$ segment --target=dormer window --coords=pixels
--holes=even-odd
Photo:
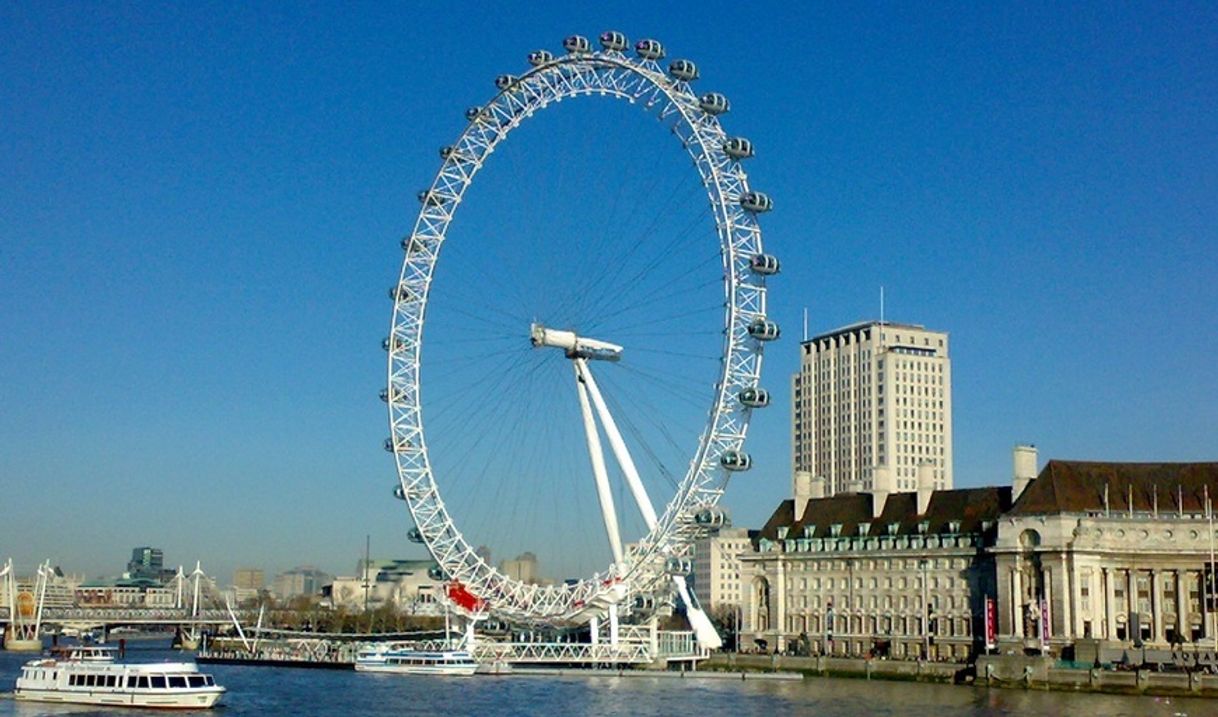
[[[842,524],[832,524],[830,527],[831,536],[835,538],[840,537],[842,528]]]
[[[957,534],[960,532],[961,524],[961,520],[953,520],[949,522],[949,532],[953,534]]]
[[[865,522],[858,525],[858,531],[860,536],[868,536],[870,530],[871,524]]]
[[[928,532],[929,526],[929,521],[923,520],[918,525],[918,534],[924,535]]]
[[[809,538],[815,537],[815,531],[816,527],[813,523],[813,525],[804,525],[804,537]]]
[[[788,534],[789,530],[789,526],[782,526],[777,528],[777,539],[782,540],[786,538]]]
[[[888,533],[890,536],[894,536],[898,535],[900,524],[895,522],[888,525]]]

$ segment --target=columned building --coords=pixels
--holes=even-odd
[[[859,656],[870,654],[900,658],[963,659],[979,650],[984,639],[984,599],[996,593],[994,564],[987,550],[996,538],[999,516],[1011,507],[1011,487],[994,487],[959,490],[935,490],[930,466],[923,467],[913,492],[859,492],[825,496],[820,481],[811,482],[811,492],[797,490],[794,499],[783,501],[753,540],[754,551],[741,557],[744,588],[743,646],[771,650]]]
[[[1079,639],[1095,639],[1117,645],[1144,645],[1154,647],[1196,643],[1212,647],[1217,633],[1215,589],[1209,582],[1206,566],[1214,560],[1214,526],[1211,505],[1218,487],[1218,463],[1107,463],[1052,460],[1019,496],[1012,510],[1000,521],[997,542],[993,549],[998,570],[1000,642],[1006,651],[1041,649],[1055,652]]]
[[[824,481],[826,494],[875,490],[916,491],[920,467],[929,466],[936,490],[953,488],[951,367],[947,334],[911,324],[884,323],[871,321],[844,327],[801,342],[801,368],[792,378],[793,412],[793,472]]]

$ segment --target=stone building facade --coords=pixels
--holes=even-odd
[[[742,589],[740,555],[751,551],[752,545],[748,529],[725,527],[709,531],[695,542],[693,569],[693,587],[703,607],[711,616],[723,618],[726,613],[735,614],[742,604]]]
[[[962,659],[978,650],[984,639],[984,599],[996,593],[994,562],[987,549],[996,540],[999,517],[1011,507],[1012,488],[996,487],[957,490],[933,490],[936,480],[928,465],[919,473],[916,492],[848,493],[825,497],[822,493],[800,494],[781,503],[761,530],[753,532],[752,552],[741,557],[744,590],[743,643],[760,649],[842,655],[883,655],[899,658]]]
[[[1214,559],[1215,540],[1212,501],[1218,488],[1218,463],[1165,463],[1147,464],[1053,461],[1049,463],[1019,496],[1013,508],[1000,522],[994,549],[999,589],[999,642],[1004,651],[1045,650],[1056,653],[1081,639],[1104,641],[1112,645],[1141,645],[1164,648],[1181,643],[1213,649],[1218,632],[1218,603],[1207,567]]]

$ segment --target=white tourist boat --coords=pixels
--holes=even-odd
[[[194,662],[132,663],[115,662],[115,648],[92,646],[53,649],[51,656],[27,662],[16,682],[14,699],[28,701],[113,706],[190,709],[210,708],[216,704],[226,689],[216,684],[211,675],[200,674]]]
[[[390,643],[383,645],[370,646],[360,649],[356,656],[355,671],[381,673],[468,676],[474,675],[479,665],[470,653],[464,650],[421,650],[413,647]]]

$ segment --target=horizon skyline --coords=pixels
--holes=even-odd
[[[699,18],[659,18],[645,6],[553,12],[521,3],[506,21],[472,9],[445,15],[338,6],[0,7],[0,65],[13,80],[0,90],[9,117],[0,152],[0,479],[11,501],[0,535],[0,557],[31,565],[49,557],[67,572],[96,572],[138,544],[214,563],[219,576],[250,565],[281,573],[304,555],[325,571],[363,556],[365,534],[396,558],[427,557],[404,537],[410,517],[387,492],[396,474],[384,450],[384,355],[378,347],[391,315],[384,297],[400,265],[399,242],[418,208],[414,196],[438,167],[436,150],[460,131],[464,109],[490,96],[496,74],[519,70],[538,46],[558,52],[564,36],[620,28],[631,38],[654,36],[704,69],[699,89],[725,92],[733,103],[724,124],[758,144],[748,175],[776,201],[761,225],[784,270],[771,284],[771,315],[784,330],[761,374],[775,404],[755,416],[748,443],[755,467],[732,480],[723,501],[740,527],[755,527],[790,490],[790,389],[806,307],[810,336],[884,314],[952,336],[956,488],[1009,482],[1011,445],[1035,443],[1041,460],[1215,461],[1218,385],[1208,368],[1218,340],[1208,308],[1218,303],[1218,170],[1218,61],[1207,33],[1218,13],[1210,6],[977,8],[963,3],[917,9],[762,6],[742,19],[737,5],[709,3]],[[667,139],[657,128],[571,104],[504,146],[461,220],[465,236],[580,237],[611,224],[603,206],[618,175],[646,174],[661,162],[648,153]],[[472,257],[461,270],[492,275],[492,259]],[[551,261],[578,258],[578,243],[567,242]]]

